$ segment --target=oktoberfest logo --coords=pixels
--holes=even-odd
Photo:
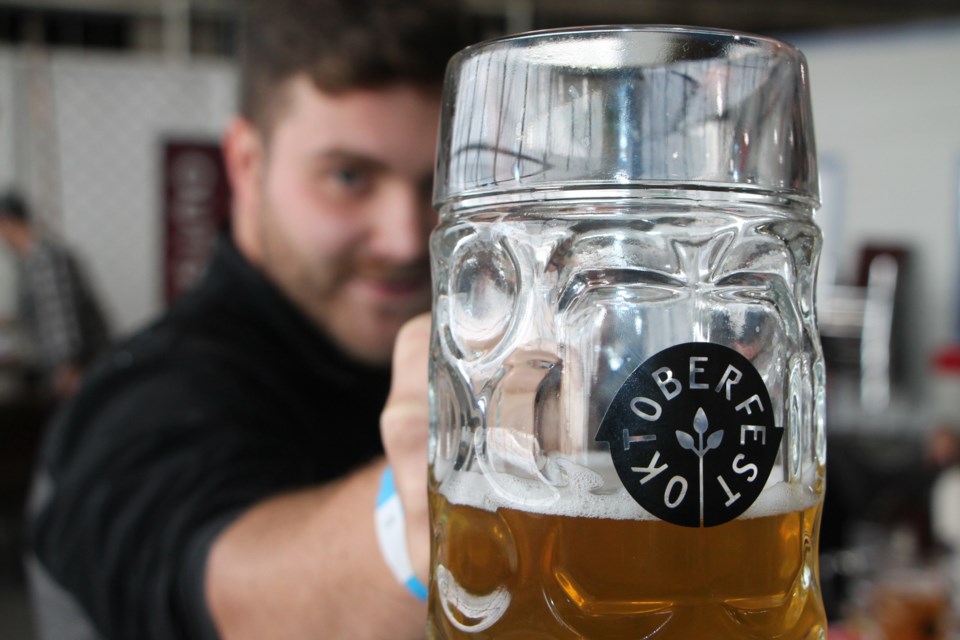
[[[626,489],[641,506],[662,520],[688,527],[708,527],[722,524],[742,514],[759,496],[775,463],[782,437],[783,427],[775,425],[769,394],[760,374],[746,358],[733,349],[713,343],[684,343],[665,349],[647,360],[631,374],[617,393],[602,420],[595,440],[609,443],[613,463]]]

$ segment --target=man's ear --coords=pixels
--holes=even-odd
[[[259,254],[258,214],[262,209],[263,174],[265,159],[265,149],[261,134],[249,120],[236,116],[230,122],[223,136],[222,146],[226,171],[231,185],[232,211],[232,232],[238,248],[256,263]]]
[[[248,196],[248,192],[259,187],[257,183],[260,178],[263,150],[259,132],[252,123],[243,117],[235,116],[230,122],[224,134],[222,145],[226,168],[234,197],[242,203]]]

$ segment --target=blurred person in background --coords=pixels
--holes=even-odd
[[[30,337],[37,354],[37,363],[44,386],[50,390],[57,401],[65,400],[75,392],[85,369],[109,344],[109,331],[102,308],[79,262],[70,249],[40,230],[25,199],[14,190],[0,195],[0,237],[16,256],[18,275],[18,318]]]
[[[205,278],[152,325],[115,347],[89,375],[76,398],[54,421],[40,458],[29,507],[27,571],[42,638],[182,639],[423,638],[426,629],[422,587],[428,573],[426,351],[431,293],[427,241],[437,218],[430,201],[443,69],[449,57],[464,45],[452,3],[402,0],[264,0],[247,6],[242,54],[240,110],[224,134],[223,149],[233,192],[232,231],[220,241]],[[392,477],[406,516],[404,527],[377,530],[374,513],[378,495]],[[400,327],[416,316],[392,359]],[[404,576],[393,560],[403,557],[413,574]]]

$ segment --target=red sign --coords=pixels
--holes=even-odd
[[[219,144],[209,141],[183,140],[167,140],[163,146],[163,154],[164,278],[165,300],[168,304],[193,285],[205,269],[219,233],[228,222],[230,207],[230,191]]]

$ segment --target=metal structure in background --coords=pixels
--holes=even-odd
[[[15,0],[10,2],[0,2],[0,43],[16,44],[30,42],[56,48],[91,50],[135,51],[182,59],[197,56],[231,57],[235,52],[238,0]]]
[[[479,39],[534,29],[610,23],[683,24],[735,29],[765,34],[780,34],[845,27],[889,24],[960,17],[960,4],[954,0],[804,0],[643,0],[594,0],[586,3],[579,0],[449,0],[461,3]],[[181,57],[201,55],[230,56],[235,53],[236,14],[241,0],[0,0],[0,43],[23,41],[27,32],[40,30],[47,44],[86,48],[135,49]]]
[[[780,33],[867,25],[886,24],[960,16],[960,4],[952,0],[847,0],[840,2],[829,0],[659,0],[592,0],[588,2],[576,0],[459,0],[472,12],[483,15],[503,15],[509,21],[525,14],[531,17],[528,24],[512,24],[509,31],[611,22],[690,24],[752,31],[762,33]]]

